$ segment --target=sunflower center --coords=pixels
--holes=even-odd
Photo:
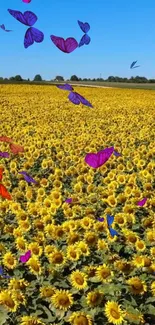
[[[59,264],[63,262],[63,257],[61,253],[56,253],[53,260],[55,263]]]
[[[77,275],[79,276],[76,276],[75,281],[78,283],[76,284],[82,285],[84,282],[84,280],[82,276],[81,275]]]
[[[89,323],[86,317],[84,316],[80,316],[76,317],[74,321],[74,325],[89,325]]]
[[[5,301],[5,305],[10,308],[14,308],[15,304],[13,300],[12,300],[10,296],[10,298],[8,297]]]
[[[120,318],[120,316],[119,312],[113,309],[111,309],[111,314],[113,318],[118,319]]]
[[[137,290],[141,290],[143,287],[141,283],[135,283],[133,286],[133,288]]]
[[[59,304],[63,306],[68,306],[70,302],[68,297],[66,296],[64,296],[59,299]]]

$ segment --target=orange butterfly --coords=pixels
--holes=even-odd
[[[2,184],[0,184],[0,195],[4,198],[9,199],[7,200],[12,200],[12,197],[11,196],[4,185]]]
[[[5,142],[11,142],[14,141],[10,138],[6,136],[1,136],[0,139],[0,141]]]
[[[24,152],[24,147],[21,146],[13,143],[10,143],[10,151],[11,149],[12,153],[17,154],[20,152]]]
[[[0,168],[0,182],[2,180],[3,174],[4,169],[2,168]]]

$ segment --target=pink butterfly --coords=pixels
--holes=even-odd
[[[53,35],[50,36],[50,37],[52,41],[56,46],[58,48],[65,53],[70,53],[74,51],[78,46],[78,43],[74,38],[70,37],[65,40],[64,38],[55,36]]]
[[[69,198],[64,201],[67,203],[72,203],[72,198]]]
[[[101,166],[109,159],[112,154],[114,150],[114,147],[109,147],[111,148],[107,148],[98,152],[99,153],[88,153],[85,158],[85,162],[91,167],[93,168],[97,168]]]
[[[139,201],[138,201],[137,205],[140,206],[144,206],[145,202],[146,204],[147,198],[145,198],[143,199]]]
[[[31,255],[31,251],[29,249],[25,254],[20,256],[20,262],[25,263],[30,259]]]
[[[21,0],[25,3],[30,3],[32,1],[30,0]]]

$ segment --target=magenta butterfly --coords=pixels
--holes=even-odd
[[[31,251],[29,249],[25,254],[20,256],[20,262],[25,263],[30,259],[31,255]]]
[[[72,203],[72,198],[69,198],[64,201],[67,203]]]
[[[8,9],[9,13],[17,20],[23,24],[30,27],[26,32],[25,34],[24,41],[24,47],[27,48],[35,42],[39,43],[43,41],[44,39],[44,34],[36,28],[32,27],[36,22],[38,18],[37,17],[33,12],[29,11],[25,11],[23,15],[20,11],[19,11]]]
[[[138,201],[137,205],[140,206],[144,206],[145,202],[146,204],[147,198],[145,198],[143,199],[139,201]]]
[[[4,24],[2,24],[1,26],[0,24],[0,28],[5,31],[7,32],[11,32],[13,30],[6,30],[6,29]]]
[[[21,0],[25,3],[30,3],[32,1],[30,0]]]
[[[114,147],[109,147],[111,148],[107,148],[98,152],[99,153],[88,153],[85,158],[85,162],[91,167],[94,168],[98,168],[104,164],[110,157],[112,154],[114,150]]]
[[[50,37],[52,41],[58,49],[59,48],[62,52],[66,53],[70,53],[74,51],[78,46],[78,43],[74,38],[70,37],[65,40],[64,38],[52,35]]]
[[[0,157],[5,158],[9,158],[9,156],[10,156],[8,152],[0,152]]]
[[[91,107],[93,107],[91,103],[88,101],[82,96],[76,92],[74,92],[71,90],[74,90],[72,86],[68,84],[63,84],[65,85],[59,85],[56,87],[64,90],[66,90],[71,91],[70,94],[68,95],[68,99],[73,103],[76,105],[79,105],[81,103],[86,106]]]
[[[91,39],[87,34],[87,33],[90,29],[90,25],[88,23],[84,23],[78,20],[78,23],[82,31],[85,33],[82,37],[79,43],[79,47],[83,46],[84,44],[87,45],[90,43]]]

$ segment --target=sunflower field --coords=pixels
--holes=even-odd
[[[121,89],[78,88],[76,89],[92,103],[93,108],[73,105],[67,98],[66,93],[53,86],[15,85],[0,85],[0,151],[10,153],[8,158],[0,157],[0,168],[3,172],[0,182],[1,188],[5,187],[12,198],[0,196],[0,325],[112,325],[155,324],[155,151],[155,102],[154,91]],[[91,168],[85,161],[86,154],[99,151],[113,146],[120,156],[112,154],[108,161],[99,168]],[[112,227],[119,234],[112,237],[107,224],[107,215],[115,217]],[[9,140],[3,142],[3,137],[12,138],[14,144],[25,149],[18,152],[11,152]],[[21,173],[24,169],[37,183],[27,183]],[[22,262],[20,258],[29,251],[31,252],[30,258]],[[144,198],[148,199],[142,207],[136,204]],[[69,197],[73,200],[65,202]]]

